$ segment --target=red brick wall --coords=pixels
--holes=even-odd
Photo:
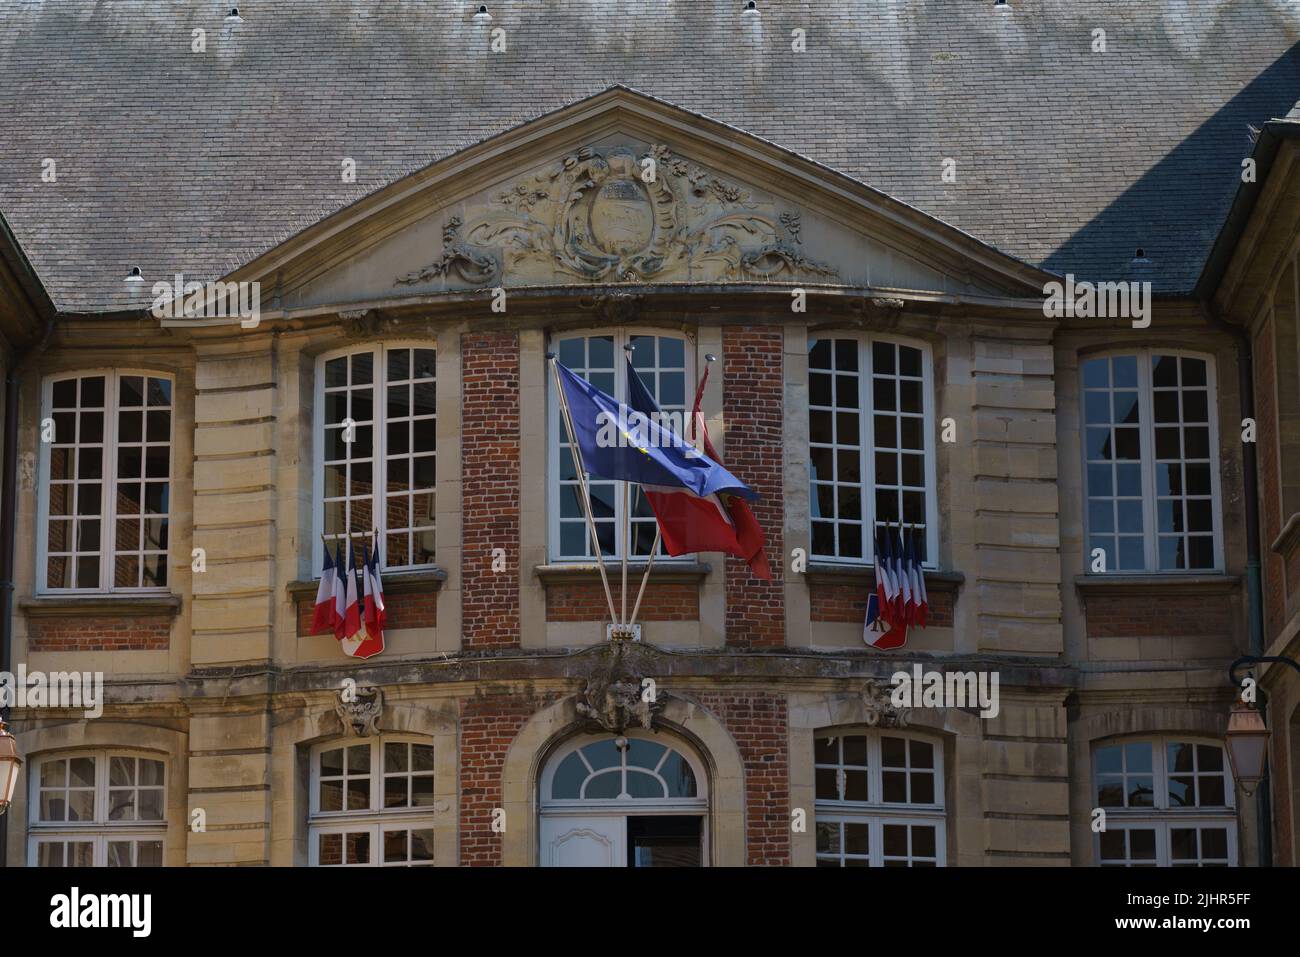
[[[864,584],[850,583],[814,583],[809,585],[810,617],[812,621],[861,624],[865,622],[867,600],[875,586],[873,580]],[[927,589],[929,612],[927,619],[927,627],[953,627],[954,617],[955,593],[948,591],[941,592]]]
[[[30,618],[28,647],[31,652],[58,651],[93,652],[99,651],[168,650],[172,618],[167,615],[125,616],[78,616]]]
[[[726,467],[763,497],[752,509],[766,536],[766,552],[774,577],[769,583],[753,576],[744,561],[729,556],[726,560],[726,641],[729,646],[744,648],[783,646],[785,641],[783,580],[784,574],[782,525],[783,513],[782,481],[783,477],[783,334],[780,326],[728,326],[723,331],[724,420],[726,427]]]
[[[1281,531],[1281,496],[1278,468],[1278,422],[1276,396],[1276,368],[1274,360],[1272,320],[1270,316],[1261,326],[1254,343],[1254,375],[1256,391],[1257,451],[1260,494],[1265,636],[1265,644],[1280,631],[1284,617],[1285,602],[1284,583],[1285,572],[1281,558],[1268,547]]]
[[[604,622],[609,620],[608,604],[602,584],[598,581],[593,583],[547,584],[546,591],[548,621]],[[647,586],[638,615],[638,620],[651,621],[694,621],[699,619],[699,587],[692,582],[656,584],[652,582]],[[629,575],[628,612],[635,605],[635,597],[640,585],[640,578]],[[614,592],[615,609],[622,608],[619,589],[621,581],[615,568],[610,584]]]
[[[437,626],[437,591],[431,590],[423,593],[409,593],[399,592],[385,595],[385,608],[387,619],[386,631]],[[312,635],[311,627],[315,604],[315,597],[304,597],[297,600],[297,635],[302,636]]]
[[[503,861],[502,834],[492,831],[493,810],[502,806],[502,771],[506,754],[512,742],[529,717],[552,701],[553,697],[536,698],[518,695],[479,695],[462,701],[460,712],[459,812],[460,862],[462,866],[500,866]],[[521,827],[524,823],[506,821],[506,827]]]
[[[516,333],[469,333],[462,336],[462,617],[463,648],[467,650],[519,646],[520,454],[519,341]],[[493,549],[505,549],[504,570],[493,572]]]
[[[704,694],[699,696],[700,703],[723,722],[738,745],[744,766],[746,813],[746,864],[750,866],[790,866],[790,824],[788,733],[788,710],[786,698],[782,695],[760,692],[737,692],[724,694]]]
[[[1091,638],[1116,637],[1170,637],[1232,634],[1235,626],[1235,603],[1229,595],[1213,594],[1203,596],[1187,595],[1153,596],[1092,596],[1086,599],[1086,635]]]

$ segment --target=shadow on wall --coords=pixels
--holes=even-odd
[[[1103,263],[1097,275],[1077,275],[1078,280],[1144,279],[1143,266],[1132,261],[1138,248],[1160,269],[1154,292],[1185,292],[1193,288],[1241,183],[1242,160],[1251,155],[1256,132],[1269,120],[1286,116],[1300,100],[1300,45],[1295,44],[1046,259],[1042,267],[1063,274],[1078,262]],[[1160,116],[1123,115],[1114,117],[1115,135],[1142,136],[1159,127]]]

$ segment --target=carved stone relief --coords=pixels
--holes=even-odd
[[[444,278],[478,287],[496,283],[519,266],[533,263],[549,269],[553,277],[594,282],[687,281],[834,280],[838,271],[803,255],[800,214],[793,210],[777,211],[754,199],[748,191],[671,152],[665,145],[655,145],[641,156],[629,148],[582,147],[543,171],[521,178],[499,194],[467,226],[458,215],[445,220],[441,258],[395,279],[398,285],[414,285]]]
[[[577,701],[576,710],[599,728],[614,734],[622,734],[629,726],[636,724],[647,730],[651,730],[655,718],[664,706],[664,693],[647,694],[643,685],[644,676],[635,659],[629,660],[628,641],[616,640],[606,644],[599,652],[600,657]]]
[[[343,725],[345,732],[360,737],[374,736],[380,734],[379,722],[383,712],[383,696],[380,688],[373,686],[360,686],[351,691],[347,689],[341,691],[335,710]]]

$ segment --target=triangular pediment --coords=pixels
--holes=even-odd
[[[907,290],[941,295],[1022,296],[1041,290],[1044,274],[886,196],[747,134],[624,89],[614,89],[501,134],[380,190],[318,224],[232,274],[231,278],[259,279],[275,288],[280,308],[293,311],[455,294],[481,289],[621,284],[778,284]]]

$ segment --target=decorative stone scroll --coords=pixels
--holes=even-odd
[[[473,287],[496,283],[515,264],[531,259],[549,266],[558,276],[602,283],[656,280],[757,281],[780,279],[833,280],[838,271],[802,255],[800,213],[788,211],[770,217],[761,212],[747,191],[671,152],[666,146],[656,145],[641,157],[625,147],[603,151],[593,146],[582,147],[541,172],[522,178],[497,196],[487,212],[462,231],[463,221],[454,215],[444,223],[442,257],[423,268],[396,278],[396,284],[419,284],[439,278],[457,278]]]

